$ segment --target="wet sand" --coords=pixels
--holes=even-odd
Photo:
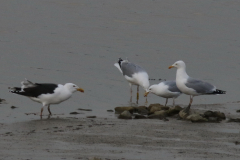
[[[235,112],[240,108],[239,101],[239,72],[240,34],[239,30],[240,22],[239,2],[235,0],[229,1],[198,1],[180,0],[164,1],[124,0],[118,1],[100,0],[96,1],[82,0],[51,0],[47,1],[27,0],[2,0],[0,7],[1,26],[0,31],[0,74],[0,98],[6,99],[7,104],[0,104],[0,123],[1,128],[0,159],[85,159],[89,157],[98,157],[112,159],[158,159],[162,157],[172,159],[239,159],[239,145],[234,145],[239,137],[239,123],[194,123],[172,119],[166,122],[159,120],[118,120],[114,114],[106,111],[115,107],[129,105],[129,86],[118,70],[113,65],[119,57],[126,58],[142,66],[148,71],[150,78],[159,79],[175,79],[176,69],[168,70],[168,66],[181,59],[187,63],[187,71],[190,76],[207,81],[215,85],[220,89],[228,91],[226,95],[216,96],[204,96],[194,97],[192,109],[217,110],[225,113],[227,117],[239,118],[239,113]],[[42,105],[31,101],[27,98],[9,93],[7,88],[11,86],[20,86],[20,82],[25,78],[40,83],[48,82],[59,83],[73,82],[85,90],[85,94],[75,93],[72,98],[65,102],[51,107],[54,116],[49,119],[40,120],[38,115],[28,115],[24,113],[39,113]],[[148,98],[149,103],[159,103],[164,104],[165,99],[150,94]],[[187,106],[190,96],[182,95],[175,102],[181,106]],[[144,105],[143,91],[140,87],[140,98],[139,105]],[[89,112],[79,111],[78,108],[93,109]],[[97,119],[87,119],[86,116],[97,116]],[[68,114],[75,111],[82,113],[78,115]],[[159,83],[156,79],[151,84]],[[16,110],[10,107],[17,106]],[[48,114],[45,109],[44,114]]]
[[[53,160],[60,159],[87,159],[93,157],[100,158],[104,160],[125,159],[131,160],[162,159],[194,159],[198,160],[203,159],[227,159],[236,160],[240,158],[239,123],[227,123],[227,120],[219,123],[194,123],[187,121],[179,120],[170,117],[168,121],[148,119],[140,120],[122,120],[115,118],[99,118],[93,119],[78,117],[61,118],[61,116],[54,116],[49,119],[45,117],[41,120],[34,120],[26,122],[22,122],[9,124],[1,124],[0,141],[0,157],[5,160],[16,159],[32,159],[36,160],[45,159]],[[204,107],[199,106],[197,107],[204,110]],[[216,105],[210,105],[210,107],[216,107]],[[234,115],[234,113],[229,113],[229,115]]]

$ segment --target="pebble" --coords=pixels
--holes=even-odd
[[[70,114],[80,114],[82,113],[74,112],[70,112]]]
[[[18,108],[19,107],[11,106],[11,110],[12,109]]]
[[[96,118],[96,116],[88,116],[85,118]]]
[[[80,108],[77,110],[88,111],[92,111],[92,109],[84,109]]]

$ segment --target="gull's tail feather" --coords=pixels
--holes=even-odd
[[[28,96],[28,93],[23,90],[22,88],[18,87],[14,87],[10,88],[9,86],[10,91],[9,89],[9,92],[20,95],[27,96]]]
[[[221,90],[217,89],[215,91],[214,90],[212,94],[226,94],[226,91]]]
[[[21,82],[22,86],[21,87],[22,89],[26,88],[35,87],[36,85],[36,84],[30,81],[25,78],[25,79],[26,80]]]
[[[23,93],[22,88],[18,87],[9,87],[8,90],[9,88],[9,92],[17,94],[21,94],[22,91]]]

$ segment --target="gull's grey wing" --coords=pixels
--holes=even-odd
[[[190,88],[194,89],[197,93],[204,94],[211,94],[215,89],[215,87],[211,84],[210,83],[195,79],[191,78],[190,76],[187,80],[186,84],[185,85]]]
[[[172,92],[177,92],[181,93],[181,92],[178,88],[176,84],[176,81],[174,80],[170,81],[164,81],[163,83],[168,86],[168,90]]]
[[[127,75],[129,77],[133,77],[131,76],[135,73],[142,72],[146,72],[143,68],[135,64],[128,62],[122,62],[121,65],[121,69],[123,73],[123,75]]]

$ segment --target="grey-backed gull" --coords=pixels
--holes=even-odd
[[[132,98],[132,85],[137,85],[137,101],[139,98],[139,85],[140,87],[141,85],[146,92],[150,84],[149,83],[149,77],[146,71],[141,67],[135,64],[130,62],[127,60],[122,60],[120,57],[117,64],[116,62],[114,65],[115,66],[116,66],[123,75],[128,82],[129,82],[130,88],[131,97],[130,102]]]
[[[9,88],[11,93],[13,93],[21,95],[28,97],[32,100],[37,102],[42,103],[43,107],[41,108],[41,112],[40,116],[42,116],[42,114],[44,107],[48,107],[49,115],[51,115],[50,106],[52,104],[58,104],[70,98],[73,93],[77,91],[84,92],[84,90],[76,85],[72,83],[67,83],[64,85],[60,84],[44,83],[34,83],[26,79],[26,80],[21,82],[22,86],[21,87],[17,87]]]
[[[149,92],[161,97],[166,98],[166,101],[165,106],[167,105],[168,99],[169,98],[173,98],[173,106],[175,106],[175,99],[182,94],[181,93],[181,92],[176,85],[176,81],[174,80],[170,81],[165,81],[161,82],[158,84],[151,85],[148,90],[148,91],[145,92],[145,96],[147,96]]]
[[[182,61],[178,61],[168,68],[170,69],[174,67],[177,68],[176,78],[176,82],[177,86],[181,92],[186,94],[189,95],[190,95],[190,102],[188,106],[185,110],[185,111],[189,111],[190,107],[192,103],[193,99],[194,96],[205,95],[213,95],[224,94],[227,92],[217,89],[216,88],[216,87],[209,83],[189,77],[187,73],[186,72],[186,66],[184,62]]]

